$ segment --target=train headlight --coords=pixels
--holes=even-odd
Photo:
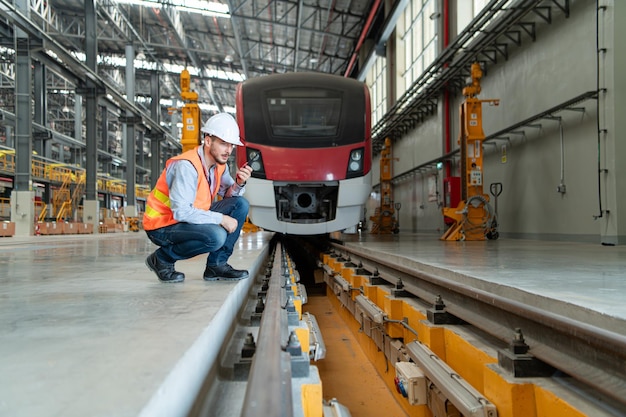
[[[246,152],[247,159],[249,166],[253,169],[252,177],[259,178],[266,178],[261,152],[255,149],[247,147]]]
[[[364,152],[364,148],[359,148],[351,151],[349,162],[348,160],[347,178],[355,177],[363,174]]]
[[[259,152],[255,150],[251,150],[248,154],[248,158],[249,164],[252,168],[255,171],[259,171],[262,167],[262,165],[260,159],[260,152]]]

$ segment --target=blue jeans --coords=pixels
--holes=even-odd
[[[236,219],[238,223],[237,229],[233,233],[229,233],[218,224],[193,224],[181,222],[155,230],[146,231],[149,239],[160,248],[156,252],[156,256],[161,262],[170,263],[191,258],[204,253],[210,253],[207,260],[207,266],[213,266],[226,264],[232,252],[248,213],[249,205],[248,201],[242,197],[230,197],[212,203],[210,210],[224,214]]]

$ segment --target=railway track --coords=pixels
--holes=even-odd
[[[473,287],[453,279],[417,269],[412,265],[395,263],[383,254],[379,254],[332,242],[332,256],[339,263],[356,266],[361,272],[375,276],[372,282],[389,287],[391,292],[402,297],[411,297],[423,303],[428,311],[428,319],[435,324],[469,324],[502,342],[498,353],[498,364],[516,377],[545,376],[560,372],[576,379],[581,385],[606,398],[616,415],[626,415],[626,337],[622,334],[526,304],[522,302]],[[337,273],[324,266],[326,273],[336,277]]]
[[[314,317],[301,309],[307,300],[306,290],[299,282],[299,275],[291,258],[281,243],[275,240],[268,256],[252,284],[247,299],[243,301],[238,318],[232,326],[232,334],[224,341],[218,363],[207,376],[204,386],[189,417],[215,416],[226,417],[256,417],[260,416],[293,417],[324,415],[340,415],[349,417],[349,413],[337,400],[323,401],[321,382],[317,368],[312,362],[325,357],[325,347]]]
[[[512,378],[559,376],[558,381],[576,381],[565,390],[578,392],[592,403],[593,416],[626,416],[626,338],[619,333],[522,303],[514,299],[475,288],[459,280],[416,268],[409,262],[397,264],[387,256],[359,248],[332,243],[329,256],[334,262],[321,264],[328,287],[351,313],[368,311],[372,339],[392,322],[419,336],[413,321],[393,320],[366,298],[362,287],[353,286],[336,271],[350,269],[356,274],[367,275],[367,285],[381,286],[394,297],[419,306],[431,323],[462,327],[464,334],[485,334],[497,356],[499,367]],[[202,395],[190,416],[207,416],[244,417],[261,415],[292,417],[326,415],[349,415],[349,411],[336,401],[325,402],[322,396],[321,381],[314,361],[323,357],[325,349],[319,329],[313,330],[314,317],[307,317],[300,307],[306,302],[306,290],[299,283],[299,273],[283,244],[276,239],[267,259],[257,275],[228,340],[224,344],[218,368],[208,375]],[[406,340],[406,356],[400,359],[387,355],[391,369],[398,360],[416,362],[424,371],[426,378],[454,403],[461,415],[495,417],[500,414],[495,406],[422,344],[406,337],[385,335],[375,343],[386,353],[390,339]],[[435,367],[421,366],[427,361],[440,362]],[[432,408],[433,398],[426,400]]]

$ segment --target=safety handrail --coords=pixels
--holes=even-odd
[[[55,162],[34,154],[31,163],[31,174],[34,178],[63,183],[67,180],[75,184],[84,188],[85,174],[85,170],[80,167],[75,167],[69,164]],[[99,174],[97,181],[97,189],[103,191],[124,195],[127,193],[127,185],[125,180],[116,178],[109,177],[103,174]],[[11,148],[6,148],[2,147],[0,150],[0,171],[8,173],[15,173],[15,150]],[[135,184],[136,196],[139,198],[146,198],[151,190],[150,185],[139,184]]]

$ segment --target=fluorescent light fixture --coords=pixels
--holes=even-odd
[[[375,304],[367,298],[362,295],[358,295],[355,299],[356,304],[369,316],[371,320],[378,324],[383,324],[387,316],[385,312],[382,310]]]
[[[340,417],[350,417],[351,413],[347,407],[341,404],[334,398],[328,402],[324,401],[323,406],[323,415],[335,416]]]
[[[117,3],[122,4],[129,4],[152,8],[156,8],[173,7],[180,11],[218,17],[230,18],[230,12],[227,4],[223,4],[204,0],[170,0],[166,1],[162,0],[117,0]]]
[[[302,319],[306,324],[309,330],[310,335],[309,350],[309,357],[315,361],[325,358],[326,351],[326,347],[322,335],[321,330],[315,316],[307,312],[302,312]]]
[[[423,372],[426,376],[457,409],[464,416],[487,417],[497,417],[497,410],[494,404],[487,399],[430,350],[430,349],[418,341],[414,341],[406,345],[408,353],[411,358]]]
[[[239,73],[230,71],[226,71],[219,69],[207,69],[206,76],[223,80],[237,82],[245,81],[245,76]],[[127,64],[125,56],[103,56],[99,55],[97,58],[98,65],[105,65],[120,68],[125,68]],[[200,75],[201,71],[198,68],[190,67],[180,64],[174,64],[163,62],[162,67],[166,72],[175,73],[180,73],[186,68],[192,77]],[[136,69],[153,70],[157,70],[157,63],[149,61],[137,61],[133,63]],[[82,62],[86,62],[86,55],[82,52],[72,52],[72,55],[78,60]]]
[[[350,283],[342,277],[339,275],[335,275],[334,278],[335,282],[341,287],[344,292],[346,292],[350,291]]]
[[[304,305],[307,304],[308,300],[308,294],[304,285],[298,283],[298,293],[302,301],[303,306]],[[234,110],[233,113],[235,113]]]

